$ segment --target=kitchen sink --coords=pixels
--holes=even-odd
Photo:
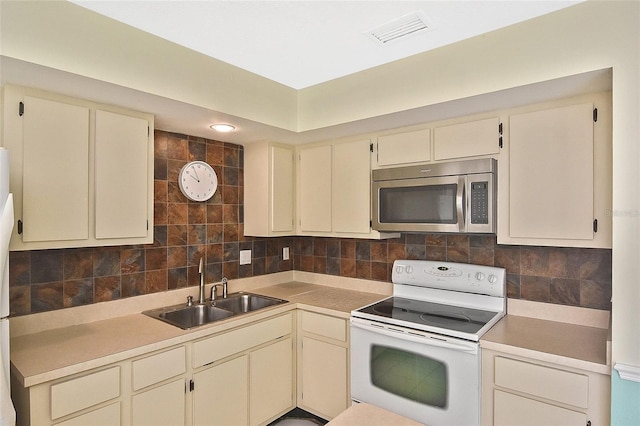
[[[267,307],[276,305],[284,302],[283,300],[250,293],[235,293],[226,298],[217,300],[212,304],[216,307],[231,311],[235,314],[238,314],[250,312]]]
[[[209,301],[203,304],[194,304],[190,306],[185,304],[175,305],[142,312],[144,314],[186,330],[235,316],[251,312],[271,306],[288,302],[286,300],[269,297],[256,294],[240,292],[240,293],[231,294],[226,298],[217,299],[213,302]]]

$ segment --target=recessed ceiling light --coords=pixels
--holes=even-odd
[[[236,127],[232,125],[223,123],[218,123],[220,124],[214,124],[210,126],[210,128],[219,132],[229,132],[233,131],[237,128]]]

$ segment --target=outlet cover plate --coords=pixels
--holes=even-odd
[[[240,250],[240,265],[244,265],[251,264],[251,250]]]

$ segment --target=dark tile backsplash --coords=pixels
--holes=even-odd
[[[478,236],[435,234],[402,234],[400,238],[382,241],[313,237],[256,238],[243,236],[243,150],[242,146],[160,131],[155,131],[154,244],[147,245],[10,252],[10,287],[11,315],[15,316],[95,303],[198,285],[198,261],[204,256],[207,282],[261,275],[294,269],[304,271],[389,282],[393,260],[402,258],[436,260],[500,266],[508,270],[508,297],[560,304],[609,310],[611,294],[611,250],[496,245],[495,236]],[[177,181],[178,172],[185,162],[202,159],[212,165],[218,174],[219,187],[213,198],[205,203],[190,202],[180,192]],[[252,250],[252,264],[239,265],[239,250]],[[291,260],[284,261],[281,255],[283,247],[291,247]]]

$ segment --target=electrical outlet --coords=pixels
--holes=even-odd
[[[244,265],[251,264],[251,250],[240,250],[240,265]]]
[[[283,260],[289,260],[289,247],[284,247],[283,250]]]

